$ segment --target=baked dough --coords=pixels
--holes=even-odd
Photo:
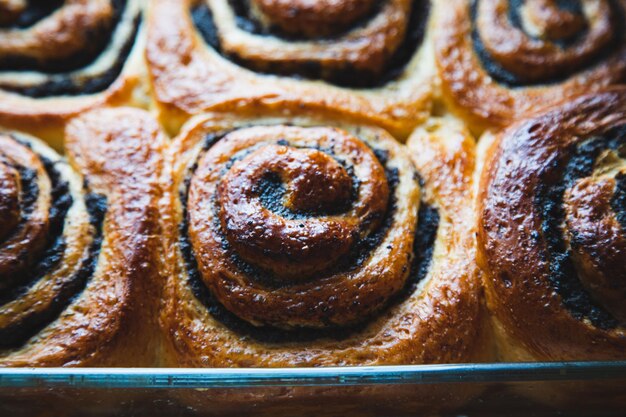
[[[518,123],[496,137],[483,138],[488,149],[485,158],[478,203],[480,261],[485,271],[485,284],[489,308],[492,312],[502,360],[623,360],[626,346],[624,303],[626,268],[625,211],[626,89],[620,89],[582,96],[544,114]]]
[[[260,102],[278,109],[312,109],[328,113],[341,112],[352,117],[377,123],[403,140],[419,122],[425,120],[430,110],[434,71],[429,28],[430,2],[415,0],[344,2],[331,1],[305,2],[298,0],[265,1],[191,0],[156,0],[149,18],[147,56],[152,84],[162,124],[172,133],[177,133],[182,123],[192,115],[207,111],[238,111],[243,107]]]
[[[211,367],[269,367],[370,365],[465,362],[486,359],[490,353],[485,332],[475,251],[472,174],[474,166],[474,142],[464,128],[439,119],[414,133],[407,148],[382,129],[308,113],[289,118],[261,109],[244,115],[209,114],[192,119],[172,144],[168,164],[172,170],[164,182],[170,186],[162,207],[167,251],[163,264],[168,266],[161,323],[169,341],[169,364],[176,366]]]
[[[119,108],[86,113],[70,123],[66,133],[67,161],[37,138],[12,130],[0,131],[0,251],[0,366],[154,366],[158,349],[158,329],[154,325],[159,296],[157,263],[159,223],[157,203],[160,196],[159,173],[163,164],[162,156],[164,141],[155,122],[143,111]]]
[[[476,131],[488,128],[502,128],[532,113],[581,94],[599,90],[607,86],[626,82],[626,37],[624,27],[626,16],[626,0],[577,1],[565,2],[550,0],[451,0],[439,2],[435,18],[435,51],[443,98],[450,109],[460,116]]]
[[[60,152],[62,148],[64,126],[68,120],[80,113],[96,107],[127,104],[147,106],[144,90],[145,66],[143,55],[144,49],[142,22],[146,0],[52,0],[33,2],[1,2],[0,13],[5,18],[0,23],[0,124],[30,133],[46,141]]]

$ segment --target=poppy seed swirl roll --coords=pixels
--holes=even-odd
[[[158,245],[154,237],[159,231],[157,214],[158,182],[163,142],[155,123],[142,111],[117,108],[86,113],[70,122],[65,136],[68,159],[62,157],[37,138],[14,130],[0,130],[0,294],[0,366],[125,366],[154,363],[153,341],[157,331],[153,325],[158,295],[154,285],[158,272],[155,268]],[[143,338],[141,346],[134,343],[135,337]]]
[[[416,135],[411,151],[382,129],[307,113],[297,117],[277,116],[267,109],[247,116],[210,115],[194,118],[174,141],[168,158],[173,171],[164,181],[171,186],[162,207],[169,250],[162,264],[169,265],[161,323],[170,340],[169,361],[178,366],[283,366],[388,364],[470,360],[486,356],[483,320],[476,265],[469,260],[476,252],[472,233],[462,227],[452,232],[450,222],[467,216],[466,225],[471,226],[471,179],[473,143],[465,131],[455,125],[449,142],[442,149],[435,133],[446,129],[437,125]],[[449,172],[451,180],[447,186],[437,181]],[[412,160],[409,152],[424,153],[424,157]],[[456,349],[440,349],[442,344],[454,344]]]
[[[382,126],[404,140],[416,125],[427,117],[434,88],[434,67],[429,29],[431,0],[308,1],[294,0],[156,0],[150,15],[148,29],[147,60],[161,121],[172,134],[176,134],[184,122],[192,115],[208,111],[231,111],[258,103],[296,109],[301,105],[316,111],[340,112]]]
[[[621,88],[584,96],[509,128],[496,139],[490,136],[486,138],[492,144],[486,157],[479,197],[479,247],[486,274],[487,299],[494,314],[499,339],[505,359],[526,360],[595,360],[623,358],[626,345],[624,298],[626,287],[626,268],[623,261],[626,248],[626,200],[624,196],[626,173],[626,91]]]
[[[626,79],[626,0],[576,0],[570,1],[548,0],[454,0],[442,3],[436,18],[435,45],[437,65],[442,82],[443,97],[449,106],[475,128],[503,127],[539,109],[557,104],[566,98],[601,89],[611,85],[623,83]]]
[[[146,2],[142,0],[82,0],[18,1],[12,0],[0,2],[0,106],[0,122],[5,126],[28,132],[47,141],[60,151],[65,122],[78,113],[107,104],[141,104],[135,91],[140,89],[141,69],[143,65],[142,52],[142,17]]]

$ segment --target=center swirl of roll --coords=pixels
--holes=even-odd
[[[228,240],[245,260],[269,270],[279,279],[304,280],[325,269],[347,253],[360,233],[365,216],[373,212],[384,214],[388,197],[388,189],[384,180],[379,188],[381,193],[374,202],[373,195],[363,197],[370,201],[361,201],[362,212],[353,213],[357,218],[338,215],[323,216],[327,213],[337,213],[351,206],[352,180],[344,167],[329,155],[315,149],[296,149],[283,146],[272,145],[259,149],[234,165],[219,184],[220,220]],[[384,178],[382,167],[378,174]]]
[[[608,149],[599,153],[594,165],[593,175],[576,180],[564,195],[565,220],[564,227],[565,238],[571,247],[573,260],[580,272],[578,277],[585,288],[597,302],[604,306],[619,322],[626,323],[626,308],[624,301],[626,294],[626,264],[623,259],[626,254],[626,164],[619,154],[626,155],[626,149]]]
[[[192,9],[192,17],[196,26],[209,45],[224,56],[238,64],[257,72],[324,80],[342,86],[376,87],[384,84],[398,75],[421,43],[429,13],[430,2],[419,0],[377,0],[349,1],[327,0],[322,1],[294,0],[206,0],[198,2]]]
[[[419,199],[419,189],[414,179],[411,162],[397,151],[393,139],[383,140],[379,150],[389,157],[383,163],[368,145],[352,133],[334,128],[273,126],[240,129],[227,134],[208,150],[200,159],[189,183],[187,209],[189,238],[203,283],[224,308],[250,324],[280,328],[346,326],[363,320],[386,305],[390,298],[401,290],[408,277]]]
[[[614,329],[626,324],[624,301],[626,294],[626,163],[626,129],[622,96],[609,102],[609,115],[594,113],[594,108],[604,111],[605,102],[583,97],[566,108],[528,122],[504,137],[500,146],[499,163],[493,165],[492,178],[483,215],[482,226],[490,235],[486,247],[504,297],[521,288],[518,277],[528,280],[539,278],[551,297],[558,295],[559,301],[576,320],[583,320],[600,329]],[[583,130],[589,126],[598,126],[595,130]],[[586,124],[589,117],[595,124]],[[535,270],[529,269],[528,265],[535,265]]]
[[[572,1],[546,0],[477,0],[475,7],[475,33],[489,61],[487,66],[495,64],[507,73],[508,77],[520,83],[535,83],[548,82],[564,74],[570,74],[591,65],[614,44],[623,38],[623,4],[606,0],[591,1],[581,0]]]
[[[269,27],[277,27],[283,32],[294,35],[309,37],[329,36],[343,31],[352,24],[367,15],[372,9],[375,4],[375,0],[323,0],[319,1],[301,0],[251,0],[250,5],[258,20]]]
[[[587,24],[583,15],[577,11],[560,8],[557,0],[526,0],[520,11],[523,28],[527,33],[539,38],[551,40],[566,40],[580,33],[587,28]]]

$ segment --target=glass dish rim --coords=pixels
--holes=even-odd
[[[312,386],[316,387],[410,384],[493,383],[608,380],[615,379],[626,380],[626,361],[587,361],[583,362],[541,362],[452,364],[305,368],[8,368],[0,369],[0,388],[46,388],[61,387],[77,389],[191,389]]]

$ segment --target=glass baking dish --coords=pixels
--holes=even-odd
[[[84,415],[174,416],[249,415],[287,416],[354,415],[381,416],[443,415],[458,416],[484,415],[491,416],[513,415],[626,416],[626,361],[614,362],[493,363],[481,364],[419,365],[341,368],[245,369],[171,369],[167,368],[131,369],[106,368],[0,369],[0,415],[20,416],[25,415],[65,416]]]

